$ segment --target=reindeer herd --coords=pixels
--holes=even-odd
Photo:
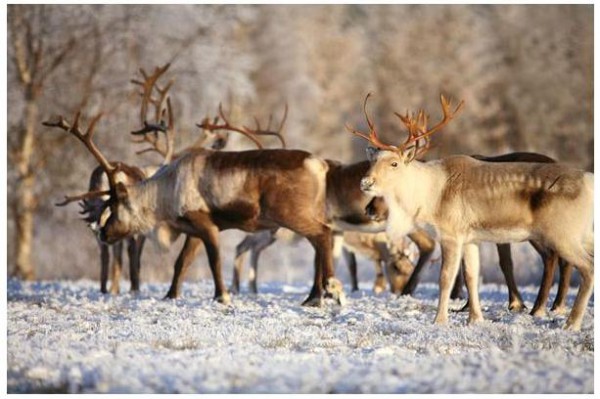
[[[161,165],[145,168],[108,160],[92,140],[101,114],[92,118],[86,130],[80,127],[80,112],[69,122],[60,115],[42,123],[46,126],[63,130],[81,141],[99,164],[90,177],[88,193],[66,197],[60,206],[79,201],[84,219],[97,236],[101,255],[101,291],[107,293],[110,248],[114,252],[110,292],[118,293],[124,241],[128,247],[132,291],[139,290],[140,259],[146,236],[167,247],[182,233],[186,241],[175,263],[172,283],[166,297],[177,298],[186,272],[203,244],[215,285],[215,300],[229,304],[229,293],[238,293],[245,253],[251,252],[251,289],[256,292],[259,253],[282,237],[305,237],[315,250],[313,287],[303,305],[320,307],[326,297],[343,304],[346,299],[341,285],[334,275],[334,258],[343,253],[349,266],[353,290],[358,289],[355,252],[364,254],[376,264],[375,293],[385,290],[386,276],[392,293],[413,294],[424,266],[429,263],[437,241],[422,226],[434,226],[442,253],[438,310],[434,323],[447,323],[449,299],[461,294],[461,262],[468,295],[469,324],[483,319],[478,292],[480,266],[478,243],[485,241],[497,243],[501,269],[509,290],[509,310],[520,311],[526,309],[514,280],[510,244],[528,240],[543,258],[544,277],[532,313],[535,317],[544,315],[556,264],[560,264],[560,284],[552,310],[564,313],[572,265],[580,272],[581,284],[565,328],[579,330],[593,287],[593,174],[569,167],[541,154],[515,153],[492,157],[458,155],[431,161],[420,160],[430,147],[431,137],[459,114],[464,102],[454,107],[441,95],[442,120],[430,128],[424,111],[398,116],[408,134],[405,141],[396,146],[381,142],[367,111],[368,94],[362,105],[369,131],[365,134],[347,125],[349,132],[368,140],[367,160],[349,165],[321,158],[302,150],[287,149],[281,132],[287,116],[287,107],[278,128],[262,128],[257,119],[255,128],[232,126],[219,104],[219,116],[198,123],[204,136],[182,151],[174,152],[174,117],[168,92],[174,81],[162,85],[158,82],[169,68],[168,64],[149,74],[141,68],[142,80],[131,81],[141,87],[140,129],[131,133],[151,146],[138,152],[156,151],[164,158]],[[223,280],[219,231],[236,228],[249,233],[237,247],[233,281],[229,292]],[[224,151],[228,132],[241,133],[259,148],[247,151]],[[283,149],[264,149],[260,136],[277,136]],[[420,252],[415,266],[409,259],[406,247],[411,240]]]

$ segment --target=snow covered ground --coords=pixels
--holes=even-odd
[[[437,286],[433,283],[420,285],[414,298],[372,294],[370,283],[361,284],[362,291],[349,295],[349,303],[343,309],[329,302],[324,309],[303,308],[299,305],[309,291],[309,284],[262,283],[258,297],[242,292],[228,307],[212,301],[212,284],[208,281],[184,285],[182,300],[163,300],[167,284],[144,284],[140,295],[100,295],[97,281],[54,281],[31,283],[8,280],[8,307],[7,376],[8,392],[107,392],[142,393],[146,392],[217,393],[225,392],[374,393],[457,393],[461,392],[520,393],[593,393],[594,342],[593,337],[593,298],[585,316],[582,331],[577,333],[563,331],[565,316],[534,319],[525,313],[513,314],[506,309],[506,287],[488,284],[480,288],[486,321],[475,326],[466,326],[467,313],[451,313],[449,326],[432,325],[437,303]],[[538,287],[521,287],[524,298],[531,308]],[[572,288],[569,299],[572,305],[576,291]],[[453,306],[458,309],[463,303],[455,302]]]

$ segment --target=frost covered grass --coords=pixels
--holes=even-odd
[[[274,283],[260,284],[260,295],[243,294],[233,297],[233,305],[225,306],[212,301],[212,283],[206,281],[184,285],[182,300],[163,300],[167,284],[143,284],[141,295],[124,294],[113,296],[99,294],[98,282],[85,280],[75,282],[59,281],[28,283],[10,280],[8,284],[8,372],[7,376],[8,392],[168,393],[263,393],[367,393],[461,393],[465,392],[516,393],[593,393],[593,298],[588,308],[581,333],[562,330],[566,316],[551,315],[542,319],[535,319],[525,313],[511,314],[506,308],[506,288],[489,284],[480,288],[486,321],[474,326],[466,326],[467,313],[451,313],[449,326],[432,325],[437,303],[437,285],[431,284],[420,285],[414,298],[372,294],[369,283],[361,284],[362,291],[349,295],[349,303],[343,309],[329,302],[324,309],[302,308],[300,304],[311,286]],[[520,288],[529,308],[535,298],[537,286]],[[568,299],[571,305],[576,292],[573,288]],[[454,308],[461,308],[462,302],[453,302]]]

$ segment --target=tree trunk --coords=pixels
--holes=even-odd
[[[34,192],[35,184],[35,171],[32,170],[32,162],[34,150],[34,135],[37,123],[38,107],[35,100],[29,100],[26,106],[26,125],[18,155],[17,168],[19,178],[17,190],[15,221],[16,227],[16,259],[15,268],[13,274],[18,277],[27,280],[33,280],[35,277],[34,267],[31,257],[33,242],[33,224],[35,211],[37,207],[37,203]]]

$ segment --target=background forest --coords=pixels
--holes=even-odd
[[[157,6],[141,5],[13,5],[8,7],[8,273],[28,278],[98,278],[99,272],[98,248],[93,235],[79,218],[77,205],[59,208],[52,205],[65,195],[85,191],[95,162],[81,145],[68,136],[43,127],[40,122],[57,113],[70,118],[78,108],[87,116],[106,111],[97,129],[97,144],[111,159],[142,165],[161,163],[157,155],[136,155],[128,132],[139,127],[139,98],[131,81],[141,66],[147,70],[171,61],[169,76],[176,80],[171,92],[177,130],[177,149],[192,143],[200,132],[194,125],[207,115],[215,115],[220,101],[231,113],[230,120],[248,124],[254,114],[263,121],[272,113],[278,119],[287,101],[290,110],[284,132],[289,148],[305,149],[320,156],[347,162],[363,160],[365,143],[345,132],[344,123],[365,127],[361,106],[367,91],[375,93],[370,108],[385,141],[400,141],[401,128],[392,112],[423,107],[436,119],[439,115],[439,92],[467,102],[463,113],[436,138],[428,159],[459,153],[498,154],[513,151],[537,151],[586,170],[593,170],[593,5],[454,5],[434,6],[388,5],[262,6],[198,5]],[[313,254],[307,244],[277,244],[265,252],[260,279],[310,280]],[[171,277],[173,263],[182,241],[165,253],[148,244],[142,260],[142,281],[164,281]],[[542,271],[518,267],[518,261],[539,262],[531,250],[520,246],[516,259],[518,282],[538,281]],[[221,234],[226,276],[231,273],[234,246],[244,234],[230,230]],[[484,278],[493,279],[500,275],[490,251],[485,251]],[[205,255],[200,255],[191,271],[190,280],[208,276]],[[251,148],[247,141],[234,136],[227,149]],[[364,276],[372,275],[371,267],[359,267]]]

